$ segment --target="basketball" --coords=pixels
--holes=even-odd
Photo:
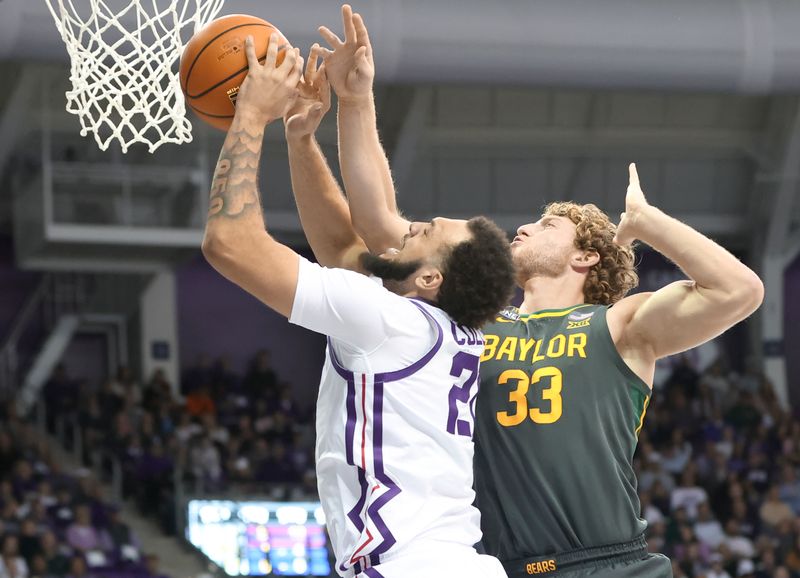
[[[281,38],[277,60],[278,65],[283,61],[285,50],[291,46],[278,29],[268,22],[253,16],[237,14],[222,17],[213,21],[196,33],[186,45],[180,60],[180,83],[187,105],[199,118],[218,129],[227,131],[234,117],[236,97],[240,86],[249,71],[245,48],[246,36],[253,36],[256,53],[263,64],[265,58],[270,35],[277,32]]]

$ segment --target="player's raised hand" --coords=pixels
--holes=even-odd
[[[252,36],[247,37],[245,47],[249,68],[247,76],[241,86],[236,103],[237,114],[251,114],[255,122],[262,122],[266,124],[282,116],[293,105],[298,93],[298,84],[302,74],[303,61],[298,48],[287,49],[283,62],[278,67],[276,63],[280,38],[278,34],[272,34],[268,45],[265,62],[261,66],[256,55]]]
[[[314,44],[310,50],[304,75],[298,85],[298,97],[285,114],[285,128],[287,139],[304,137],[313,134],[317,129],[322,119],[329,109],[331,104],[330,85],[328,81],[324,64],[320,67],[319,62],[321,54],[319,45]]]
[[[635,163],[629,164],[629,185],[627,189],[625,211],[621,215],[614,240],[617,244],[628,245],[634,242],[638,238],[640,238],[640,232],[637,227],[640,225],[640,216],[649,206],[640,185],[639,178]]]
[[[358,14],[354,14],[350,6],[346,4],[341,7],[345,37],[344,42],[326,26],[320,26],[319,32],[332,49],[322,48],[321,52],[324,58],[325,66],[329,80],[340,101],[353,101],[368,98],[371,94],[375,71],[371,43],[362,17]]]

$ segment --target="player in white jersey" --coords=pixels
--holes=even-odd
[[[238,95],[236,115],[223,145],[214,176],[203,248],[204,255],[216,269],[292,322],[330,336],[318,401],[317,462],[319,489],[340,576],[350,577],[419,578],[446,576],[485,578],[506,576],[496,559],[478,555],[473,546],[480,538],[478,511],[472,506],[472,421],[482,340],[479,327],[494,316],[513,290],[513,270],[506,235],[485,217],[463,220],[440,219],[411,225],[401,247],[381,256],[371,256],[351,225],[348,207],[312,135],[330,102],[324,72],[317,70],[314,53],[301,83],[301,57],[293,49],[276,68],[277,42],[272,38],[263,67],[258,61],[250,38],[245,45],[250,69]],[[285,114],[292,182],[305,232],[321,266],[312,264],[272,238],[266,231],[256,180],[265,125]]]

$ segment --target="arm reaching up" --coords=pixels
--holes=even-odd
[[[298,87],[299,95],[293,106],[286,114],[285,129],[288,146],[292,186],[302,225],[310,245],[319,263],[324,266],[360,270],[359,256],[368,249],[353,229],[348,205],[334,177],[314,136],[324,115],[330,108],[330,90],[324,66],[318,68],[319,56],[318,46],[314,45],[310,52],[304,76]]]
[[[258,187],[258,172],[264,131],[267,124],[283,116],[297,96],[297,86],[302,70],[302,60],[297,49],[288,51],[282,64],[276,67],[278,36],[271,36],[264,65],[259,64],[251,36],[246,43],[249,71],[238,95],[236,113],[223,145],[213,178],[209,209],[202,248],[208,262],[224,276],[258,298],[274,310],[288,317],[292,309],[298,277],[299,257],[295,252],[274,240],[266,231]]]
[[[345,35],[344,41],[326,27],[320,27],[320,33],[333,50],[323,49],[328,77],[338,98],[339,159],[354,226],[373,253],[383,253],[391,247],[397,247],[409,228],[409,223],[398,214],[393,183],[387,158],[379,139],[373,94],[374,66],[372,49],[366,27],[360,15],[353,13],[350,5],[343,5],[342,12]]]
[[[675,282],[652,293],[637,294],[623,299],[609,310],[609,326],[615,342],[624,359],[646,382],[651,383],[654,360],[694,347],[715,337],[754,312],[763,300],[763,284],[756,274],[721,246],[692,228],[669,216],[648,203],[641,188],[635,165],[631,164],[625,211],[618,227],[615,240],[621,244],[629,244],[638,239],[646,243],[672,261],[686,273],[690,280]]]

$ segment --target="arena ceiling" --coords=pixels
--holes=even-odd
[[[645,3],[628,0],[507,1],[503,2],[387,0],[352,4],[365,15],[374,42],[379,80],[377,95],[382,137],[392,162],[402,208],[411,216],[490,214],[509,230],[534,216],[547,201],[566,199],[595,203],[614,215],[622,210],[629,161],[638,162],[644,188],[652,202],[739,250],[760,252],[770,246],[784,252],[797,243],[800,215],[797,188],[800,147],[797,94],[800,90],[800,4],[787,0],[682,0],[669,3]],[[72,146],[86,163],[183,166],[190,178],[202,183],[216,157],[222,136],[196,123],[196,141],[181,148],[167,147],[153,156],[137,151],[127,156],[93,151],[94,141],[77,136],[77,120],[63,111],[68,72],[66,52],[43,1],[1,0],[0,11],[0,75],[15,79],[11,90],[0,93],[0,167],[5,167],[0,212],[8,228],[11,218],[10,158],[40,154],[43,133],[48,132],[56,153]],[[317,40],[313,28],[319,23],[338,29],[338,5],[328,0],[287,3],[228,0],[222,13],[254,13],[275,22],[296,45],[307,46]],[[264,162],[265,204],[286,236],[300,240],[280,129],[269,130]],[[318,134],[330,161],[336,165],[335,117],[331,113]],[[201,211],[193,208],[194,237],[186,236],[188,245],[199,240]],[[97,202],[98,191],[75,192],[92,197],[81,202]]]

